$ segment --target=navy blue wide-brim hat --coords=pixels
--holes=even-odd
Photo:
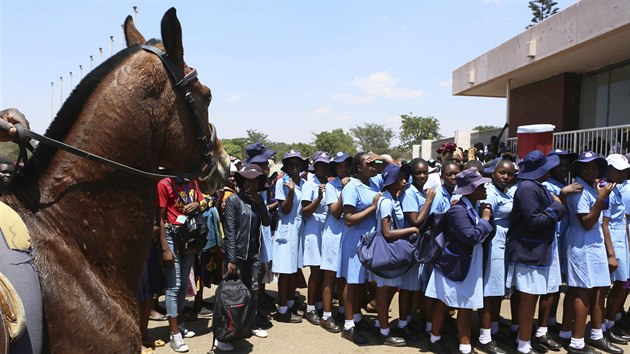
[[[329,163],[329,170],[330,168],[329,175],[332,177],[337,177],[336,169],[336,165],[345,161],[349,159],[351,164],[352,163],[353,157],[349,154],[345,152],[337,152],[331,159]]]
[[[560,159],[558,155],[545,156],[540,150],[535,150],[528,153],[519,164],[520,168],[517,174],[517,179],[530,180],[536,180],[544,176],[548,171],[560,164]]]
[[[570,163],[574,161],[577,157],[579,155],[575,153],[571,153],[563,149],[556,148],[551,151],[547,154],[547,156],[556,155],[560,157],[566,157],[569,159]]]
[[[260,166],[253,164],[249,164],[244,167],[244,169],[235,173],[235,179],[239,187],[242,187],[244,179],[252,180],[253,179],[257,179],[259,184],[257,191],[264,191],[266,187],[266,177],[263,172]]]
[[[291,149],[291,150],[284,154],[284,155],[282,159],[282,165],[283,163],[282,171],[286,172],[284,166],[289,159],[296,158],[301,160],[303,164],[302,165],[301,172],[305,171],[308,167],[309,166],[309,162],[307,158],[302,157],[301,153],[298,151]]]
[[[605,158],[592,151],[587,151],[579,154],[576,160],[571,163],[570,167],[570,171],[573,175],[577,175],[582,164],[588,163],[593,161],[597,161],[598,165],[598,176],[595,178],[602,178],[606,177],[607,173],[607,168],[608,164]]]
[[[315,166],[316,163],[320,162],[328,164],[330,163],[330,156],[327,152],[321,151],[316,151],[312,158],[312,163],[308,168],[309,172],[314,172]]]
[[[257,141],[256,143],[248,145],[246,148],[246,153],[248,157],[245,161],[245,164],[258,163],[265,163],[275,155],[275,151],[268,148],[263,144]]]
[[[389,163],[391,164],[387,164],[382,173],[383,182],[381,190],[385,190],[389,186],[395,183],[399,176],[400,172],[406,173],[408,177],[411,173],[411,168],[407,163],[401,167],[393,163]]]
[[[452,193],[464,196],[471,194],[476,188],[483,184],[489,183],[492,181],[490,178],[484,177],[473,167],[460,172],[455,176],[456,182],[456,187]]]

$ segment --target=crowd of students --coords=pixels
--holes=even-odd
[[[457,309],[456,323],[460,352],[505,353],[506,346],[513,346],[521,353],[537,353],[565,347],[569,353],[595,353],[595,348],[611,353],[623,353],[617,345],[630,341],[630,322],[622,319],[630,270],[628,247],[628,219],[630,212],[630,165],[626,156],[614,153],[605,158],[590,152],[575,154],[557,149],[547,154],[534,150],[519,161],[509,153],[487,165],[446,146],[441,163],[416,159],[400,165],[388,158],[367,151],[358,154],[317,152],[310,160],[293,149],[283,156],[281,174],[269,176],[269,162],[275,153],[259,143],[248,146],[244,169],[234,171],[235,182],[215,198],[223,223],[223,250],[227,272],[239,269],[260,303],[270,300],[263,287],[277,275],[278,293],[275,321],[293,323],[308,321],[359,345],[367,343],[369,334],[375,336],[379,345],[402,346],[420,339],[423,334],[428,338],[432,352],[448,353],[441,335],[450,310]],[[416,234],[431,213],[447,213],[446,246],[435,264],[416,264],[399,277],[386,278],[370,273],[359,260],[357,251],[362,235],[378,229],[388,241]],[[509,294],[513,316],[509,331],[499,331],[501,301]],[[294,298],[303,267],[310,268],[306,303],[303,308]],[[555,322],[560,290],[562,284],[567,284],[561,327]],[[361,315],[370,297],[373,293],[377,319],[372,323]],[[398,293],[399,317],[390,329],[388,314],[392,298]],[[479,310],[479,338],[471,338],[472,310]],[[422,313],[425,328],[420,328],[411,318],[416,311]],[[230,343],[214,342],[220,351],[234,350]],[[259,314],[258,330],[264,332],[265,317]],[[591,315],[590,336],[585,333],[586,320]],[[533,321],[536,304],[539,310],[535,327]],[[340,306],[333,308],[335,295]],[[243,230],[243,223],[253,226]]]

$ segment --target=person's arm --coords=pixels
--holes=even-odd
[[[335,202],[332,202],[328,204],[329,208],[329,212],[332,214],[334,218],[338,220],[341,219],[343,212],[343,202],[342,193],[339,193],[339,196]],[[346,177],[342,179],[341,178],[342,188],[342,190],[349,181],[351,177]],[[334,189],[335,187],[330,184],[328,185],[332,186],[330,188]],[[329,192],[332,193],[332,190]]]
[[[14,108],[9,108],[0,111],[0,141],[4,142],[7,141],[13,141],[17,142],[17,129],[14,124],[20,124],[29,129],[29,123],[25,116],[18,110]]]
[[[288,183],[284,184],[281,184],[281,187],[285,186],[288,188],[288,192],[286,195],[284,200],[279,200],[279,204],[282,211],[285,215],[287,215],[291,212],[293,205],[295,182],[291,179],[289,179]]]
[[[491,217],[491,212],[489,208],[485,208],[482,212],[482,215],[477,224],[475,225],[468,214],[465,207],[460,204],[457,204],[448,209],[447,214],[448,224],[447,226],[448,234],[454,236],[456,239],[465,244],[472,245],[483,242],[493,231],[493,227],[489,221]]]
[[[581,184],[577,183],[573,183],[566,186],[561,189],[559,197],[563,205],[566,205],[567,200],[567,196],[574,193],[581,192],[583,191],[583,187]]]
[[[523,183],[517,190],[514,199],[520,201],[513,204],[519,206],[517,211],[522,217],[523,222],[531,232],[541,230],[551,225],[556,225],[559,220],[561,220],[564,213],[564,206],[558,201],[554,200],[550,206],[546,206],[548,199],[547,193],[551,194],[545,189],[537,186]]]
[[[322,200],[324,196],[324,191],[327,184],[322,184],[318,186],[317,192],[317,196],[311,200],[307,200],[303,199],[301,202],[302,207],[301,212],[304,219],[309,217],[316,211]],[[311,191],[312,187],[308,187],[308,194],[311,194],[311,196],[305,195],[307,197],[312,197]],[[306,191],[306,186],[305,189]]]
[[[436,194],[434,189],[428,189],[426,192],[426,198],[425,202],[422,206],[418,212],[404,212],[405,216],[410,224],[418,228],[422,227],[427,217],[430,213],[431,207]]]
[[[610,183],[603,187],[599,187],[599,181],[596,181],[597,196],[594,205],[590,209],[588,213],[585,212],[586,210],[583,205],[578,205],[578,219],[580,223],[585,230],[590,230],[599,220],[600,215],[602,211],[605,207],[605,199],[609,196],[611,191],[617,185],[614,183]],[[585,211],[582,214],[581,211]]]
[[[159,215],[160,215],[159,221],[160,231],[160,241],[162,252],[162,260],[167,264],[173,266],[174,264],[174,257],[169,247],[166,239],[165,224],[165,220],[167,220],[167,212],[165,207],[161,207]]]
[[[236,248],[236,241],[238,234],[238,217],[239,213],[240,197],[236,194],[232,194],[225,202],[225,207],[224,211],[225,219],[223,226],[224,232],[223,251],[225,255],[225,259],[228,264],[227,272],[231,274],[235,272],[237,268],[236,265],[237,261]]]
[[[356,207],[351,205],[347,204],[343,206],[344,221],[347,226],[354,226],[362,221],[366,218],[371,216],[375,211],[377,207],[378,202],[381,196],[380,194],[376,194],[373,199],[373,203],[365,209],[359,212],[356,211]]]
[[[391,216],[388,216],[381,219],[381,231],[384,237],[389,240],[393,240],[408,236],[414,233],[419,233],[419,228],[415,227],[410,227],[399,229],[391,229],[392,222],[391,221]]]
[[[605,216],[604,215],[602,223],[602,230],[604,238],[604,242],[606,250],[608,261],[609,271],[612,272],[616,270],[618,266],[618,263],[612,243],[609,226],[610,218]]]
[[[261,194],[257,192],[253,193],[246,191],[244,193],[246,198],[251,202],[253,207],[257,210],[263,226],[269,226],[271,221],[267,208]]]

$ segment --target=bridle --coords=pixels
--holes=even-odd
[[[27,163],[26,148],[32,152],[34,148],[28,141],[27,136],[42,143],[57,148],[81,157],[136,176],[152,179],[175,178],[184,178],[189,179],[198,178],[203,181],[208,179],[217,169],[217,160],[211,155],[217,144],[216,127],[210,122],[211,134],[209,139],[204,130],[204,126],[195,109],[194,97],[188,89],[187,85],[197,79],[197,72],[194,68],[186,75],[178,69],[162,50],[156,47],[147,45],[140,45],[142,49],[159,57],[164,65],[168,73],[175,81],[175,89],[184,95],[190,113],[195,122],[197,139],[201,146],[205,164],[199,171],[189,172],[177,175],[154,173],[140,170],[130,166],[116,162],[64,143],[36,133],[24,127],[20,124],[16,124],[18,135],[19,154],[16,166],[22,162]],[[15,168],[14,175],[19,170]]]

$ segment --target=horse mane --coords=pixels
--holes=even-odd
[[[93,93],[107,74],[131,56],[141,50],[139,45],[135,45],[119,52],[91,71],[85,77],[75,88],[60,109],[54,120],[46,131],[45,136],[60,141],[64,139],[70,129],[74,124],[87,100]],[[45,144],[39,144],[22,171],[22,175],[29,179],[39,176],[49,165],[54,154],[58,149]]]

